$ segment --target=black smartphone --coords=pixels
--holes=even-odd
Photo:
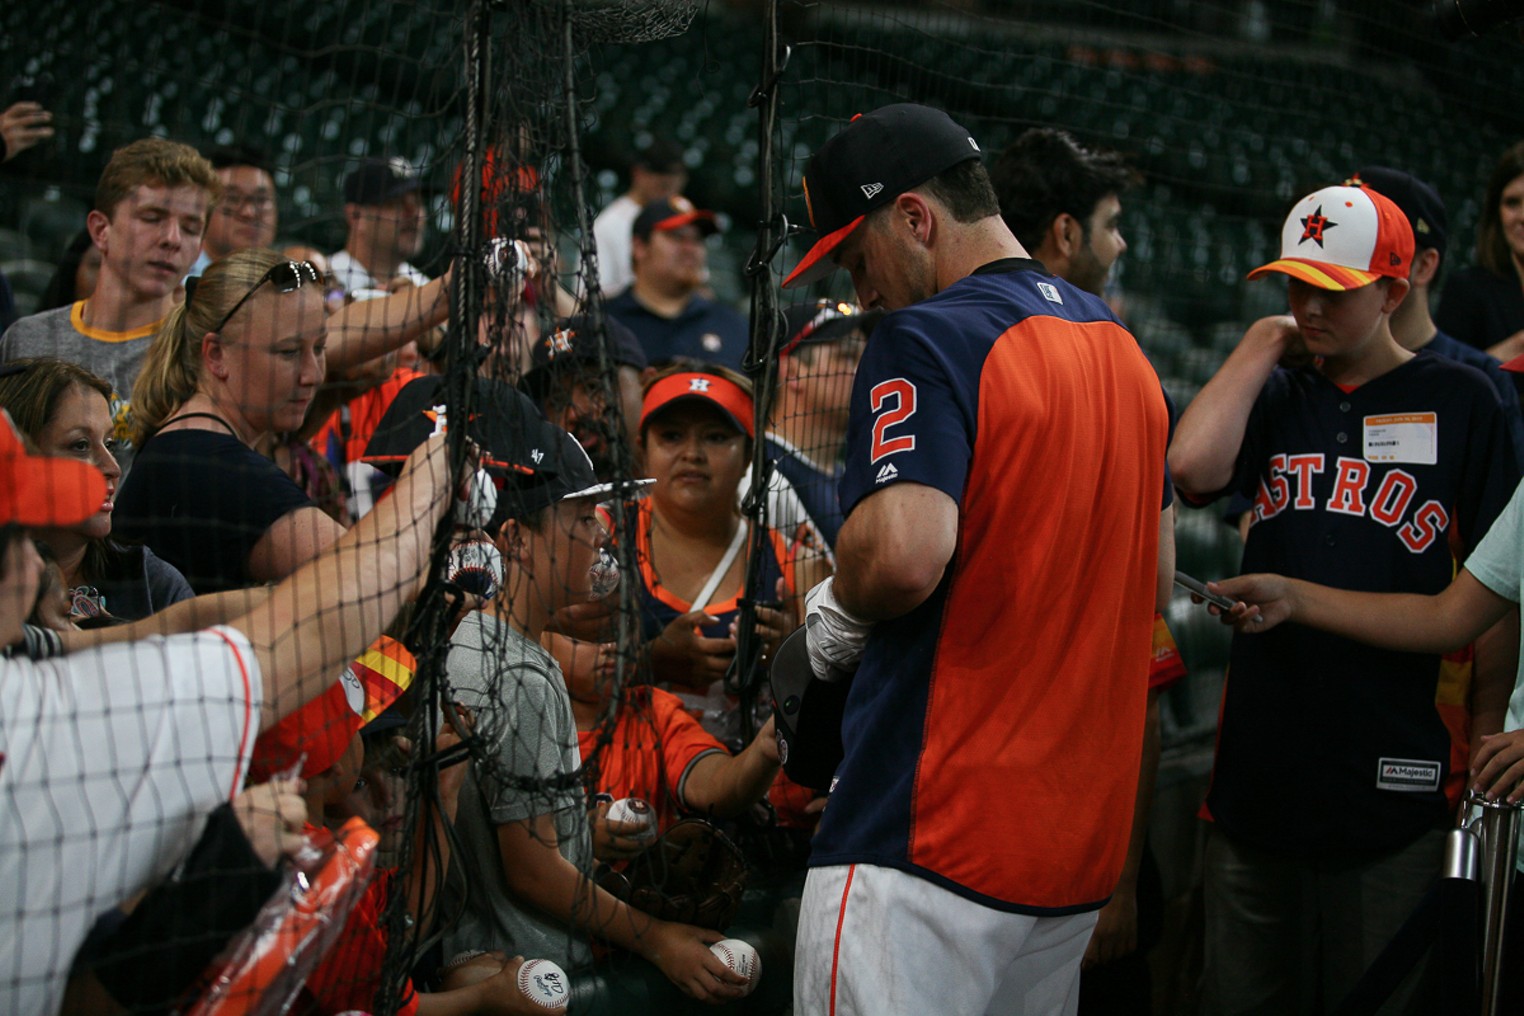
[[[1236,601],[1220,595],[1209,592],[1205,584],[1185,573],[1177,570],[1174,579],[1175,584],[1202,598],[1207,602],[1226,610],[1232,609]]]

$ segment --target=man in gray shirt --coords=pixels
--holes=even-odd
[[[125,475],[132,461],[130,403],[132,388],[151,341],[176,301],[177,288],[199,254],[210,210],[221,195],[221,184],[211,164],[187,144],[147,137],[115,151],[102,174],[86,224],[94,245],[103,253],[95,292],[80,302],[17,320],[0,339],[0,361],[48,355],[82,365],[112,384],[111,408],[117,444],[115,453]]]

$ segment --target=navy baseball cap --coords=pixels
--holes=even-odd
[[[599,481],[589,455],[573,435],[541,418],[532,455],[539,452],[536,473],[511,477],[500,490],[497,510],[490,525],[499,527],[505,519],[531,517],[546,508],[565,500],[588,498],[600,501],[637,495],[656,482],[652,478],[609,481]]]
[[[612,364],[644,370],[649,364],[638,339],[629,328],[608,315],[603,318],[604,341],[600,341],[600,336],[586,315],[576,315],[562,320],[554,331],[537,342],[532,349],[529,375],[550,367],[573,362],[597,362],[600,358],[600,347],[605,348]]]
[[[782,285],[787,289],[826,277],[837,268],[829,254],[859,226],[866,215],[956,165],[983,155],[972,135],[942,111],[918,104],[893,104],[856,117],[812,156],[803,176],[803,191],[811,225],[821,236]]]
[[[1368,166],[1360,169],[1352,178],[1388,198],[1406,215],[1413,231],[1416,247],[1420,249],[1431,248],[1444,252],[1447,235],[1447,214],[1443,200],[1431,185],[1413,175],[1397,169],[1379,166]]]
[[[361,165],[346,176],[343,185],[343,194],[345,203],[367,206],[381,205],[421,188],[421,181],[416,171],[406,160],[396,157],[384,159],[375,158],[365,160]]]
[[[780,358],[790,355],[802,346],[831,343],[858,331],[868,336],[884,315],[882,311],[863,312],[856,304],[822,300],[817,302],[794,305],[784,310],[785,326],[785,338],[778,352]]]
[[[482,451],[482,466],[498,480],[514,475],[533,476],[541,469],[532,453],[544,443],[540,428],[543,418],[527,396],[502,381],[479,376],[475,378],[475,408],[467,422],[468,435]],[[449,429],[444,377],[433,375],[412,380],[397,393],[368,443],[362,460],[376,467],[395,471],[419,445],[436,432]]]
[[[695,224],[706,237],[720,231],[715,212],[698,209],[686,197],[675,195],[669,198],[660,199],[644,206],[632,225],[632,236],[646,239],[654,231],[664,231],[676,229],[691,224]]]

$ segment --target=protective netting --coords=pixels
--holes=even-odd
[[[608,512],[598,519],[556,514],[514,547],[556,544],[543,558],[507,556],[505,610],[472,616],[452,635],[453,607],[437,583],[409,617],[387,628],[411,657],[374,647],[357,676],[409,674],[403,724],[365,732],[362,788],[329,806],[330,824],[355,811],[384,827],[377,864],[391,873],[363,919],[387,930],[378,949],[354,944],[326,1006],[390,1012],[407,1002],[404,983],[470,951],[495,947],[587,965],[581,998],[610,1000],[624,983],[666,981],[641,961],[593,962],[588,940],[622,935],[584,883],[565,920],[494,926],[493,900],[546,909],[487,835],[496,823],[522,824],[521,866],[551,854],[590,874],[599,813],[587,814],[596,790],[631,797],[630,744],[656,767],[643,785],[664,822],[687,810],[722,820],[769,889],[796,870],[810,793],[786,785],[758,815],[679,788],[710,745],[674,722],[679,708],[695,713],[746,768],[757,764],[762,657],[797,620],[803,591],[830,568],[832,488],[861,326],[845,274],[799,294],[772,291],[810,243],[799,182],[806,157],[854,114],[894,100],[939,105],[970,129],[991,161],[1029,127],[1061,127],[1087,146],[1119,151],[1141,180],[1121,196],[1126,249],[1107,276],[1106,295],[1139,338],[1176,403],[1187,404],[1256,317],[1285,310],[1284,288],[1242,276],[1275,256],[1283,213],[1300,194],[1372,164],[1400,167],[1432,183],[1449,205],[1447,272],[1470,261],[1492,162],[1524,133],[1518,42],[1508,35],[1444,42],[1421,6],[1325,2],[1006,4],[993,3],[701,5],[691,2],[250,2],[51,3],[0,11],[0,67],[53,112],[56,135],[0,169],[0,260],[24,316],[48,293],[67,307],[83,293],[50,288],[60,256],[85,226],[99,176],[114,150],[142,136],[262,150],[279,219],[274,245],[334,254],[351,242],[350,177],[373,159],[405,161],[387,180],[417,179],[423,239],[404,259],[420,271],[397,325],[355,303],[328,337],[369,351],[276,461],[344,499],[326,507],[348,525],[385,483],[360,457],[358,392],[400,390],[395,356],[423,349],[412,368],[439,378],[418,411],[527,429],[536,410],[587,448]],[[681,480],[680,456],[653,445],[640,426],[642,373],[606,327],[619,293],[602,291],[612,266],[594,255],[593,218],[632,186],[632,163],[684,179],[682,193],[723,228],[677,283],[742,313],[739,356],[719,324],[694,335],[739,375],[677,369],[704,391],[755,388],[758,405],[723,403],[733,426],[761,425],[755,460],[725,463],[781,473],[773,497],[753,496],[687,527],[718,501],[689,495],[723,470]],[[1192,674],[1170,697],[1166,742],[1185,747],[1210,737],[1226,641],[1213,620],[1184,607],[1169,617]],[[1238,536],[1201,512],[1181,520],[1181,569],[1209,578],[1236,570]],[[473,589],[494,569],[479,537],[451,555],[462,534],[441,526],[431,569]],[[595,612],[584,558],[603,529],[623,581]],[[499,499],[529,501],[536,461],[503,453]],[[0,996],[31,1000],[46,977],[21,963],[0,971]],[[304,446],[337,459],[326,486],[299,472]],[[662,656],[694,605],[721,618]],[[77,943],[48,926],[49,972],[67,970]],[[537,431],[513,447],[522,456],[576,457]],[[455,701],[469,707],[460,749],[439,733]],[[641,873],[619,861],[603,885],[628,894]],[[552,622],[572,637],[523,639],[524,615],[536,629]],[[645,502],[619,483],[644,474],[659,481]],[[646,690],[651,681],[689,694],[680,708]],[[58,839],[100,840],[87,815]],[[454,807],[466,816],[452,833],[436,817]],[[229,214],[260,210],[259,198],[244,194]],[[466,429],[450,430],[459,472]],[[718,564],[717,592],[693,603]],[[773,466],[785,445],[801,472]],[[566,697],[556,671],[586,685]],[[346,575],[342,585],[363,599],[364,579]],[[771,911],[738,919],[771,926]]]

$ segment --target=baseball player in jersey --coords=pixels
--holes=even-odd
[[[842,724],[844,756],[813,847],[796,950],[796,1013],[1073,1013],[1086,940],[1121,871],[1137,781],[1152,617],[1160,591],[1155,555],[1169,500],[1164,468],[1168,413],[1157,378],[1136,343],[1101,301],[1044,272],[1004,225],[975,141],[941,111],[901,103],[858,117],[814,154],[803,179],[812,224],[822,236],[784,285],[811,281],[840,266],[850,270],[862,306],[889,311],[870,339],[855,379],[848,435],[836,577],[812,591],[806,618],[813,672],[852,681]]]
[[[1253,499],[1244,571],[1273,571],[1346,589],[1436,594],[1505,505],[1518,477],[1495,390],[1480,372],[1429,353],[1407,351],[1391,335],[1390,316],[1407,294],[1414,241],[1406,216],[1383,195],[1361,185],[1325,187],[1299,200],[1284,223],[1281,258],[1249,274],[1288,275],[1291,318],[1266,318],[1255,325],[1184,413],[1169,460],[1182,493],[1203,502],[1234,491]],[[1414,909],[1441,864],[1444,832],[1466,775],[1472,726],[1466,704],[1498,730],[1512,677],[1510,663],[1499,688],[1475,686],[1470,652],[1443,657],[1359,645],[1300,625],[1234,638],[1207,811],[1214,820],[1206,860],[1205,1012],[1315,1012],[1336,1005]],[[1412,985],[1395,1002],[1397,1011],[1429,1011]],[[1288,351],[1304,348],[1315,360],[1297,369],[1276,368]],[[1494,648],[1478,641],[1476,677]]]

